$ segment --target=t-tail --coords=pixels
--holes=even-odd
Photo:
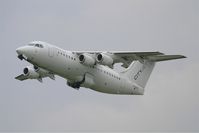
[[[175,59],[186,58],[185,56],[179,55],[160,55],[156,56],[149,56],[141,61],[135,60],[137,61],[133,61],[127,69],[121,73],[122,75],[127,77],[133,84],[142,90],[144,90],[144,89],[151,74],[151,72],[152,72],[156,62],[163,61],[171,60]],[[144,91],[143,92],[144,94]]]

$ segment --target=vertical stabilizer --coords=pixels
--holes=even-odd
[[[122,74],[127,77],[129,78],[129,80],[141,87],[143,88],[145,87],[148,80],[155,65],[155,62],[146,61],[146,60],[142,63],[138,62],[140,61],[135,61],[131,63],[131,64],[125,71],[120,74]]]

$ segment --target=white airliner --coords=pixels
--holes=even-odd
[[[144,95],[144,89],[156,62],[175,59],[186,58],[185,56],[179,55],[165,55],[159,52],[115,52],[93,51],[68,51],[47,43],[39,41],[33,41],[26,46],[20,47],[16,49],[17,54],[19,59],[27,61],[33,65],[28,66],[23,69],[23,73],[15,78],[22,81],[28,79],[36,79],[42,83],[42,78],[48,77],[54,80],[56,75],[60,76],[67,80],[67,84],[71,87],[77,89],[81,87],[85,87],[97,91],[105,93],[114,94],[137,95]],[[116,63],[121,63],[125,70],[121,72],[118,72],[113,69],[113,65]]]

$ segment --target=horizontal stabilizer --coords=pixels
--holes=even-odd
[[[147,59],[151,61],[159,62],[160,61],[164,61],[176,59],[187,58],[185,56],[181,55],[159,55],[157,56],[148,56]]]

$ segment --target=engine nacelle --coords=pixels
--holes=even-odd
[[[86,54],[83,54],[79,55],[79,62],[86,65],[91,66],[95,65],[95,63],[96,63],[94,58]]]
[[[103,53],[99,53],[101,54],[98,54],[96,58],[97,62],[99,62],[99,63],[104,65],[111,66],[113,65],[113,59],[109,56]]]
[[[46,70],[38,67],[36,66],[32,67],[34,68],[34,71],[38,73],[41,77],[45,76],[49,74],[49,71]]]
[[[28,66],[24,68],[23,71],[24,75],[31,79],[36,79],[40,77],[39,73],[35,72],[34,68],[32,66]]]

